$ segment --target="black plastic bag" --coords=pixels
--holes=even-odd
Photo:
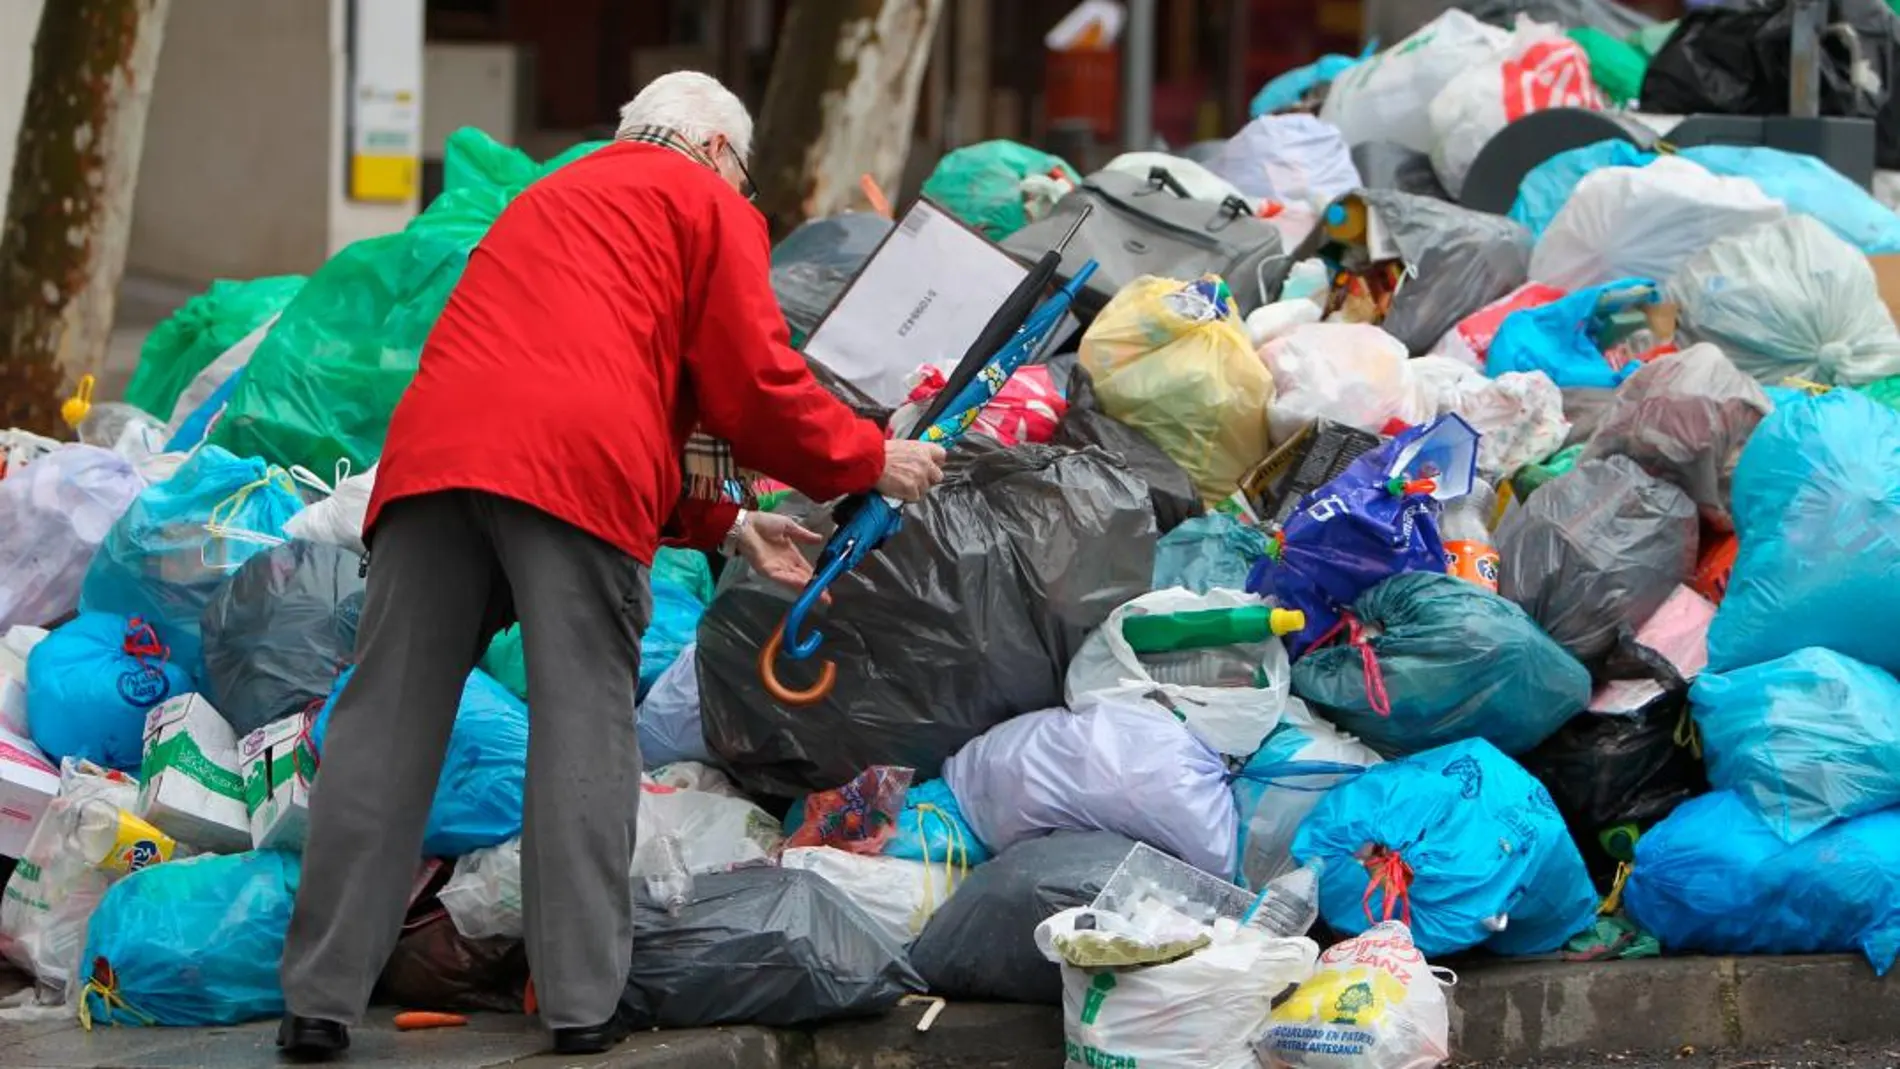
[[[1636,644],[1626,627],[1604,673],[1614,679],[1653,679],[1661,689],[1656,697],[1630,714],[1587,712],[1578,715],[1538,748],[1521,757],[1519,762],[1545,785],[1578,843],[1594,878],[1601,886],[1613,877],[1616,863],[1599,842],[1599,832],[1623,824],[1634,824],[1640,832],[1661,821],[1682,803],[1711,789],[1702,760],[1682,736],[1690,687],[1662,655]]]
[[[203,644],[212,702],[240,737],[269,723],[302,711],[313,701],[327,698],[352,655],[365,592],[358,554],[335,546],[293,540],[250,558],[215,594],[202,615]]]
[[[959,999],[1060,1005],[1062,997],[1060,970],[1037,950],[1033,937],[1035,927],[1060,910],[1090,905],[1135,843],[1110,832],[1058,832],[1012,846],[993,860],[974,869],[932,917],[910,949],[910,959],[935,995]]]
[[[1649,475],[1627,456],[1580,462],[1573,470],[1548,482],[1503,521],[1495,537],[1500,558],[1500,592],[1523,607],[1555,639],[1586,665],[1600,659],[1615,647],[1619,627],[1637,627],[1647,620],[1695,570],[1699,532],[1697,507],[1682,490]]]
[[[1790,99],[1794,5],[1785,0],[1736,8],[1707,7],[1690,10],[1651,61],[1640,93],[1644,111],[1657,114],[1694,115],[1698,113],[1759,116],[1787,115]],[[1825,23],[1853,32],[1824,32],[1820,41],[1820,113],[1825,116],[1869,118],[1874,121],[1878,167],[1900,168],[1900,95],[1891,90],[1900,73],[1900,20],[1883,0],[1832,0]],[[1861,63],[1871,78],[1856,79],[1852,71]]]
[[[1097,447],[1119,458],[1132,473],[1147,483],[1159,534],[1165,534],[1204,511],[1200,497],[1190,476],[1169,456],[1141,432],[1103,413],[1095,402],[1091,376],[1077,363],[1071,361],[1067,393],[1068,408],[1049,444],[1075,449]]]
[[[524,944],[519,939],[468,939],[457,930],[447,912],[439,907],[419,920],[405,927],[378,981],[376,1001],[408,1009],[447,1012],[522,1013],[529,970]]]
[[[683,1028],[742,1023],[767,1027],[790,1027],[839,1018],[880,1014],[892,1008],[904,995],[923,991],[925,985],[903,953],[849,897],[817,874],[799,870],[761,867],[695,876],[691,902],[675,917],[638,890],[632,968],[620,1005],[636,1028]]]
[[[848,212],[803,223],[773,249],[771,257],[771,283],[785,318],[799,342],[807,338],[893,227],[893,222],[873,213]]]
[[[757,654],[785,616],[791,594],[734,566],[699,626],[698,663],[703,729],[708,745],[748,793],[782,799],[838,786],[873,764],[911,767],[920,781],[937,775],[942,762],[973,738],[1016,714],[1062,705],[1065,668],[1084,637],[1116,607],[1150,588],[1157,533],[1147,487],[1106,452],[1027,444],[1009,450],[973,436],[952,452],[945,481],[920,504],[906,508],[902,529],[876,553],[831,586],[832,606],[814,612],[810,624],[825,634],[819,656],[803,663],[780,658],[778,675],[795,690],[812,684],[821,657],[837,663],[837,687],[823,702],[804,708],[781,707],[758,681]],[[829,517],[806,517],[820,534],[831,531]]]

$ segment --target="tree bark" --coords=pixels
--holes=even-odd
[[[759,126],[755,173],[760,183],[760,204],[778,238],[804,221],[863,206],[858,178],[867,172],[895,199],[911,143],[920,89],[944,0],[794,0],[782,26]]]
[[[17,426],[43,434],[60,434],[59,406],[66,391],[83,375],[97,370],[109,343],[118,283],[123,271],[146,116],[169,0],[48,0],[41,18],[0,243],[0,427]]]

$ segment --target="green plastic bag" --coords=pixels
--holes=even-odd
[[[1527,465],[1520,469],[1513,478],[1512,483],[1515,494],[1520,501],[1526,500],[1536,489],[1574,468],[1585,447],[1585,443],[1579,443],[1562,450],[1542,462]]]
[[[1059,177],[1075,187],[1082,180],[1075,170],[1060,158],[1012,141],[994,140],[958,149],[943,157],[922,188],[922,194],[998,243],[1033,222],[1027,210],[1023,180],[1033,175]]]
[[[260,456],[279,464],[328,473],[345,457],[360,471],[379,459],[393,408],[417,371],[421,349],[460,277],[470,253],[511,199],[532,181],[595,146],[582,145],[545,165],[535,166],[521,153],[497,144],[477,131],[464,129],[451,137],[444,170],[455,175],[450,187],[400,233],[363,240],[346,247],[312,275],[258,349],[210,440],[242,456]]]
[[[1566,35],[1584,50],[1590,61],[1592,77],[1602,91],[1617,105],[1631,104],[1639,97],[1649,61],[1648,55],[1636,44],[1618,39],[1596,28],[1587,26],[1570,29]]]
[[[1856,388],[1862,393],[1876,402],[1896,411],[1900,411],[1900,376],[1891,376]]]
[[[170,421],[179,397],[197,375],[220,355],[283,310],[305,283],[303,276],[270,276],[249,281],[215,280],[205,292],[191,299],[151,331],[142,346],[139,363],[127,388],[125,401],[163,421]]]

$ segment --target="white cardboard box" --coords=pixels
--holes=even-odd
[[[46,809],[59,790],[59,773],[31,741],[0,727],[0,856],[17,858],[21,855]]]
[[[237,853],[252,849],[252,837],[235,732],[208,701],[198,694],[184,694],[165,701],[149,711],[145,725],[143,759],[137,814],[179,842],[210,853]]]
[[[259,849],[301,850],[308,825],[309,787],[316,772],[316,755],[304,736],[305,717],[299,714],[273,722],[248,734],[239,745],[239,757],[244,779],[252,845]]]

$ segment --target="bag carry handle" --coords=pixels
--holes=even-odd
[[[1181,199],[1192,199],[1188,191],[1166,168],[1159,166],[1154,166],[1149,169],[1148,181],[1151,188],[1164,188],[1173,193]]]

